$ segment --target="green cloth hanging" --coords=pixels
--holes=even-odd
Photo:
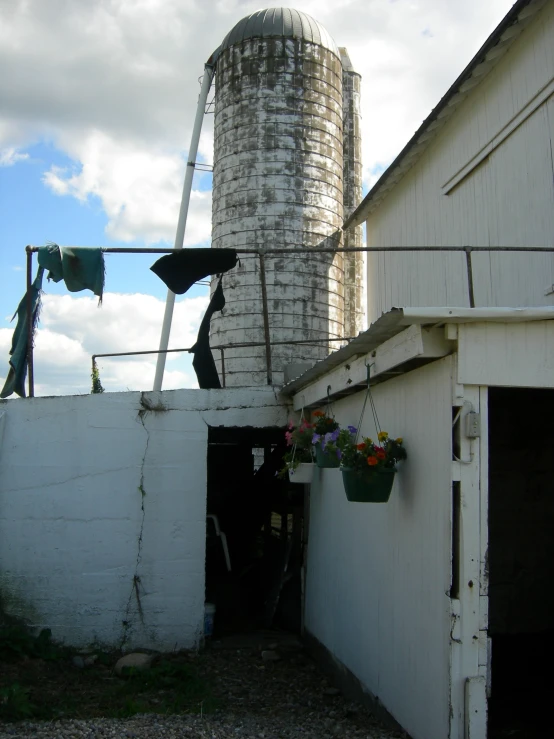
[[[27,371],[28,331],[27,326],[28,306],[27,292],[20,302],[16,312],[12,319],[17,315],[17,324],[12,339],[9,364],[10,368],[3,388],[0,394],[0,398],[6,398],[14,392],[21,397],[25,397],[25,382]],[[36,277],[31,287],[32,320],[33,334],[37,323],[40,310],[40,299],[44,269],[39,267]]]
[[[105,277],[104,255],[101,249],[97,248],[69,247],[60,247],[55,244],[38,248],[38,264],[48,270],[48,279],[58,283],[63,279],[67,288],[71,292],[77,292],[85,289],[89,289],[102,300]]]

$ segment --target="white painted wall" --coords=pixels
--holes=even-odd
[[[554,143],[554,3],[549,2],[480,85],[471,92],[419,160],[368,218],[367,225],[367,246],[496,246],[554,246],[554,189],[552,152]],[[439,305],[469,306],[465,254],[384,254],[368,255],[368,315],[370,322],[393,306]],[[554,281],[554,255],[497,253],[472,256],[476,306],[498,306],[553,305],[554,293],[544,294]],[[452,190],[448,185],[465,166],[467,174]],[[477,167],[475,158],[487,147],[488,154]]]
[[[389,504],[347,503],[339,470],[318,470],[311,488],[310,526],[307,565],[306,628],[345,665],[415,739],[444,739],[449,736],[450,670],[451,491],[452,357],[448,357],[375,387],[374,398],[382,428],[397,436],[403,436],[409,457],[400,467]],[[334,404],[336,419],[343,425],[357,425],[363,399],[362,392]],[[369,409],[362,427],[363,435],[376,436]]]
[[[458,356],[458,382],[462,384],[475,384],[495,386],[534,387],[554,388],[554,320],[505,324],[487,322],[462,324],[458,326],[459,351]]]
[[[107,646],[143,647],[164,650],[195,647],[200,641],[203,626],[207,439],[209,425],[246,426],[286,425],[287,409],[276,398],[272,388],[216,390],[181,390],[158,393],[107,393],[100,395],[13,400],[0,403],[0,440],[0,596],[7,612],[28,619],[38,628],[51,628],[54,639],[78,646],[96,641]],[[141,398],[152,405],[161,404],[165,410],[144,412]],[[141,615],[136,595],[138,589],[142,611]]]

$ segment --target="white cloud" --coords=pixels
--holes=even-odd
[[[20,161],[28,159],[29,155],[26,153],[19,152],[15,147],[7,147],[7,148],[0,150],[0,167],[4,167],[11,166]]]
[[[91,355],[96,354],[157,349],[165,303],[149,295],[105,293],[102,306],[98,306],[96,298],[65,295],[44,295],[39,327],[36,334],[34,358],[37,395],[77,394],[90,392]],[[152,387],[157,356],[139,356],[130,357],[98,358],[102,385],[107,390],[146,390]],[[208,296],[176,299],[170,348],[188,348],[194,344],[199,325],[208,303]],[[164,389],[183,387],[198,387],[192,366],[192,354],[168,354],[167,367],[164,377]],[[0,356],[7,358],[12,338],[12,329],[0,329]],[[0,368],[0,381],[3,385],[7,370],[7,365]]]
[[[0,68],[11,70],[0,78],[0,141],[7,149],[10,164],[24,145],[46,137],[75,161],[75,171],[63,172],[51,167],[45,174],[45,182],[54,192],[83,200],[97,195],[108,216],[108,236],[119,240],[173,241],[187,149],[204,62],[236,22],[258,8],[257,1],[229,0],[208,3],[197,0],[109,0],[76,0],[70,4],[62,0],[7,0],[0,5]],[[375,180],[374,171],[392,160],[511,5],[511,0],[466,0],[397,0],[305,0],[301,7],[328,28],[339,45],[347,47],[356,70],[362,74],[363,142],[366,185]],[[209,235],[209,196],[197,192],[191,205],[188,244],[202,243]],[[204,161],[212,162],[212,116],[206,116],[199,152]]]
[[[109,219],[107,233],[112,239],[125,242],[139,238],[148,244],[164,241],[173,242],[178,217],[185,166],[183,159],[175,151],[172,155],[160,148],[156,150],[139,150],[134,142],[113,139],[102,131],[94,131],[84,138],[78,137],[67,141],[66,147],[73,158],[83,163],[80,171],[69,171],[53,166],[44,175],[44,183],[60,196],[70,195],[84,202],[91,195],[99,198]],[[210,239],[211,228],[211,193],[194,190],[191,195],[185,245],[199,244]]]

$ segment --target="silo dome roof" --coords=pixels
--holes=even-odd
[[[281,37],[301,39],[324,47],[332,51],[339,57],[338,48],[330,35],[322,25],[305,13],[289,8],[269,8],[254,12],[237,23],[224,39],[216,54],[218,55],[224,50],[235,44],[251,38],[268,38]]]

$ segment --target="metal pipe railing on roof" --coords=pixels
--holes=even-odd
[[[33,340],[33,307],[32,284],[32,252],[27,249],[26,256],[26,276],[27,292],[26,296],[27,316],[27,327],[26,325],[28,347],[27,352],[28,376],[28,393],[29,397],[34,397],[34,363]]]
[[[279,248],[241,249],[235,249],[237,254],[247,254],[258,255],[262,252],[265,256],[272,254],[293,254],[298,251],[313,253],[378,252],[465,252],[469,251],[475,252],[554,252],[554,246],[546,247],[540,246],[467,246],[394,246],[348,247],[307,247],[303,249]],[[180,251],[173,248],[104,247],[85,247],[101,249],[102,253],[155,254],[168,254]],[[30,245],[25,248],[33,253],[38,252],[39,247]],[[66,248],[79,248],[74,246]]]
[[[373,246],[369,247],[317,247],[293,250],[289,248],[236,249],[236,254],[258,256],[260,260],[260,274],[264,320],[264,342],[243,342],[213,347],[221,352],[223,385],[225,386],[225,370],[224,349],[266,346],[266,365],[268,384],[271,384],[272,372],[271,345],[288,345],[301,344],[310,345],[321,342],[351,341],[350,337],[331,339],[271,342],[266,290],[264,295],[265,273],[265,256],[276,254],[292,254],[296,251],[305,251],[315,253],[334,253],[363,252],[369,253],[393,252],[465,252],[468,281],[468,299],[471,308],[475,307],[472,261],[471,256],[473,252],[481,253],[499,252],[554,253],[554,246],[422,246]],[[26,245],[27,263],[27,319],[28,349],[27,360],[28,368],[29,396],[34,397],[33,324],[31,287],[32,289],[32,255],[40,249],[36,246]],[[126,254],[169,254],[180,250],[172,248],[102,247],[87,247],[101,249],[103,253]],[[189,351],[185,349],[150,350],[146,351],[109,353],[93,355],[93,362],[95,357],[128,356]],[[204,281],[198,284],[209,284]]]
[[[258,256],[259,258],[260,274],[260,280],[262,296],[262,306],[265,350],[266,364],[267,384],[272,386],[272,364],[271,347],[269,321],[268,306],[267,292],[265,270],[265,261],[263,253],[260,252]]]
[[[93,373],[96,366],[96,359],[109,357],[132,356],[158,354],[162,352],[166,353],[178,353],[191,351],[191,348],[176,348],[178,349],[151,350],[124,352],[100,353],[91,355],[92,369]],[[220,350],[221,362],[222,386],[226,387],[225,356],[223,350],[233,348],[243,348],[265,346],[267,342],[240,342],[231,344],[219,345],[211,347],[214,350]],[[299,345],[314,346],[324,342],[339,342],[350,341],[355,337],[347,337],[332,339],[313,339],[290,341],[284,341],[272,342],[273,345]]]

